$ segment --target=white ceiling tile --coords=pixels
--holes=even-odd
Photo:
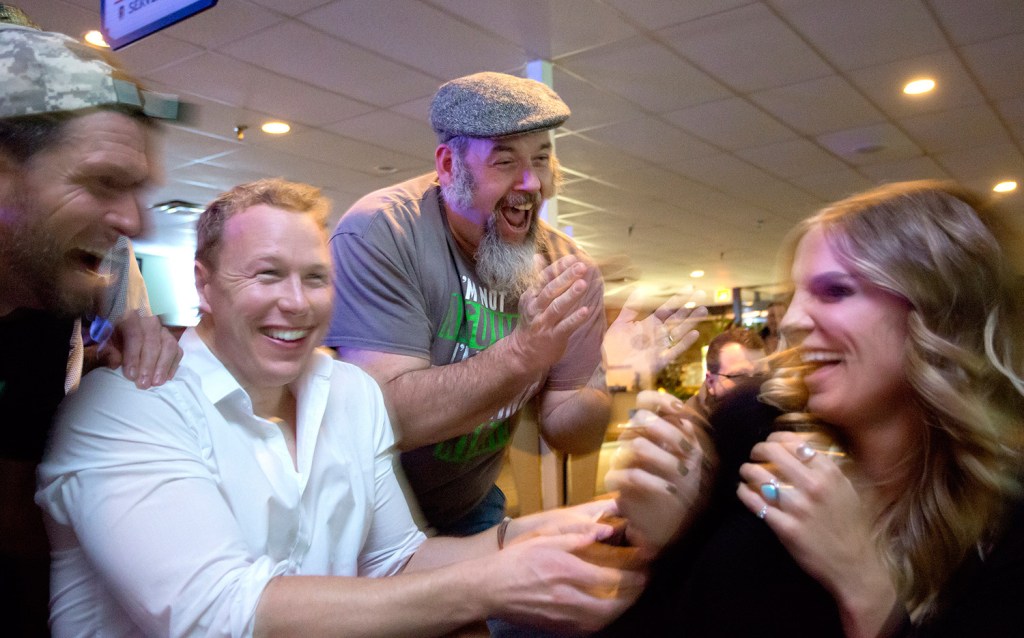
[[[247,0],[218,0],[217,4],[202,12],[167,28],[162,33],[199,46],[213,49],[280,22],[283,18],[280,14],[268,10]]]
[[[935,156],[936,161],[947,170],[953,179],[966,181],[973,180],[982,180],[992,185],[1008,176],[1019,176],[1024,165],[1024,158],[1018,148],[1010,144],[1003,143],[946,153]]]
[[[319,162],[332,164],[368,174],[377,174],[377,167],[386,166],[401,170],[420,169],[424,164],[425,158],[389,150],[339,135],[317,130],[310,130],[284,136],[275,141],[275,148]]]
[[[301,15],[300,19],[309,25],[383,56],[420,70],[431,77],[448,79],[483,70],[503,71],[507,72],[522,68],[527,60],[525,52],[521,48],[457,19],[450,14],[418,2],[381,2],[377,0],[340,0]],[[462,55],[451,55],[452,45],[457,42]],[[424,37],[425,34],[444,34],[443,37]]]
[[[804,139],[795,139],[764,146],[738,150],[735,154],[771,174],[786,178],[802,175],[811,175],[821,172],[839,171],[848,167],[834,155],[824,150],[818,145]]]
[[[751,95],[751,99],[765,110],[793,128],[805,134],[811,135],[884,121],[884,115],[840,76],[829,76],[759,92]]]
[[[1024,145],[1024,96],[1003,100],[996,103],[996,108],[1003,120],[1007,122],[1016,137],[1017,142]]]
[[[983,101],[983,96],[978,91],[976,85],[955,55],[948,51],[942,53],[904,60],[854,71],[849,74],[850,81],[862,91],[864,95],[891,117],[897,118],[924,112],[944,110],[977,104]],[[937,82],[936,89],[930,93],[910,96],[902,92],[903,86],[909,81],[922,77],[931,77]]]
[[[61,0],[19,0],[13,4],[19,8],[34,22],[44,30],[61,32],[79,39],[88,30],[101,28],[98,10],[98,3],[94,2],[92,7],[82,6],[78,3]]]
[[[627,170],[643,170],[651,164],[639,158],[632,157],[619,147],[602,143],[583,135],[571,135],[563,137],[558,137],[555,142],[557,155],[564,167],[590,177],[604,179],[609,175]]]
[[[613,5],[620,11],[649,29],[656,30],[735,8],[749,3],[749,0],[703,0],[699,2],[681,2],[677,0],[649,0],[641,3],[634,0],[607,0],[609,4]]]
[[[836,155],[855,165],[862,165],[906,159],[922,155],[923,150],[895,126],[891,124],[879,124],[823,134],[817,138],[818,143]]]
[[[188,86],[192,93],[213,100],[259,112],[294,123],[317,125],[369,112],[373,107],[237,60],[215,53],[206,53],[151,73],[149,77],[163,85]]]
[[[862,166],[858,169],[877,184],[926,179],[950,179],[950,174],[937,163],[932,157],[924,156],[920,156],[892,162],[884,162]]]
[[[584,81],[556,65],[553,69],[552,85],[554,89],[570,108],[572,113],[564,128],[574,131],[583,131],[615,122],[639,117],[642,113],[636,104],[617,94]]]
[[[797,186],[811,193],[825,201],[836,201],[844,198],[873,186],[872,180],[852,169],[846,169],[823,173],[795,176],[789,179]]]
[[[961,51],[968,65],[980,82],[984,93],[991,99],[1002,99],[1020,95],[1024,89],[1024,33],[1018,33],[990,41],[963,47]]]
[[[738,92],[749,92],[802,81],[829,74],[831,70],[807,44],[763,5],[756,3],[696,20],[660,31],[659,35],[671,46],[698,66]]]
[[[416,157],[422,157],[426,165],[433,166],[434,151],[437,145],[437,138],[431,127],[423,120],[414,120],[389,111],[379,110],[367,114],[345,119],[324,128],[328,130],[350,138]]]
[[[151,71],[201,53],[203,49],[194,45],[158,33],[149,36],[126,47],[110,54],[129,74],[148,82],[147,73]]]
[[[198,132],[184,128],[178,125],[161,127],[158,142],[162,151],[164,165],[169,169],[176,169],[208,158],[233,152],[240,149],[245,143],[235,140],[222,137],[214,137]]]
[[[873,66],[904,58],[929,54],[947,47],[942,33],[920,0],[859,0],[852,2],[845,0],[774,0],[773,4],[803,37],[807,38],[824,57],[839,69],[847,70]]]
[[[559,60],[558,64],[570,72],[586,78],[596,86],[611,91],[648,110],[657,113],[674,110],[707,101],[720,99],[732,95],[726,88],[661,44],[640,38],[634,38],[588,51]]]
[[[716,149],[680,129],[649,116],[588,131],[587,135],[593,139],[620,148],[623,152],[639,158],[657,163],[662,163],[684,158],[705,156],[716,153]]]
[[[1003,126],[991,109],[986,104],[945,111],[928,113],[901,119],[900,124],[926,153],[935,154],[978,146],[986,146],[1005,139],[1006,132]]]
[[[734,150],[739,148],[761,146],[794,138],[797,134],[790,128],[752,103],[742,98],[729,98],[707,103],[663,114],[664,119],[717,146],[729,150]]]
[[[330,2],[331,0],[252,0],[250,1],[280,13],[295,16],[312,9]]]
[[[956,44],[968,44],[999,37],[1005,35],[1024,32],[1024,4],[1018,0],[974,0],[967,2],[960,0],[930,0],[929,4],[939,17],[940,22]]]
[[[486,31],[498,34],[508,41],[519,43],[531,59],[556,60],[562,56],[635,35],[636,29],[621,19],[615,10],[592,0],[521,0],[517,2],[481,2],[477,0],[433,0],[433,4],[480,26]]]
[[[337,40],[328,35],[294,22],[288,22],[265,30],[223,47],[225,52],[240,59],[367,103],[385,107],[434,93],[439,83],[435,79],[349,44]]]

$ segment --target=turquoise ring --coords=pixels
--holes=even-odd
[[[766,501],[777,503],[779,500],[781,492],[781,486],[777,479],[772,478],[769,482],[763,483],[760,487],[761,494]]]

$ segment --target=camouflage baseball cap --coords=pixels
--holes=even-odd
[[[43,31],[15,24],[0,23],[0,118],[78,110],[107,105],[121,105],[139,110],[153,117],[174,118],[178,109],[175,98],[142,91],[130,77],[106,60],[103,54],[63,34]]]

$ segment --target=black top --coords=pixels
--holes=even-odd
[[[41,458],[53,416],[64,395],[64,386],[74,319],[56,317],[43,311],[18,309],[0,318],[0,421],[0,457],[4,458],[38,462]]]
[[[712,437],[721,460],[710,506],[691,531],[665,552],[652,569],[651,582],[638,602],[600,635],[607,637],[629,636],[750,637],[843,636],[837,608],[830,594],[799,567],[769,527],[755,516],[736,498],[739,466],[748,460],[751,447],[771,433],[778,410],[757,401],[757,383],[734,390],[721,404],[711,417]],[[1024,504],[1019,501],[1012,503],[996,544],[983,561],[975,554],[959,570],[948,588],[941,614],[919,628],[905,622],[899,634],[909,636],[1019,636],[1024,623],[1024,549]]]

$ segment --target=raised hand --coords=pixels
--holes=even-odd
[[[586,292],[596,278],[600,276],[596,267],[569,254],[540,271],[537,283],[522,295],[519,302],[519,318],[515,329],[509,336],[510,344],[526,364],[537,369],[546,370],[561,358],[571,336],[586,320],[593,309],[583,304]]]
[[[707,309],[701,305],[691,310],[684,306],[690,301],[687,296],[675,295],[655,310],[640,318],[646,305],[644,295],[635,289],[627,299],[619,315],[609,327],[604,338],[605,360],[630,365],[635,370],[655,375],[692,345],[700,335],[694,328],[698,322],[707,316]]]

